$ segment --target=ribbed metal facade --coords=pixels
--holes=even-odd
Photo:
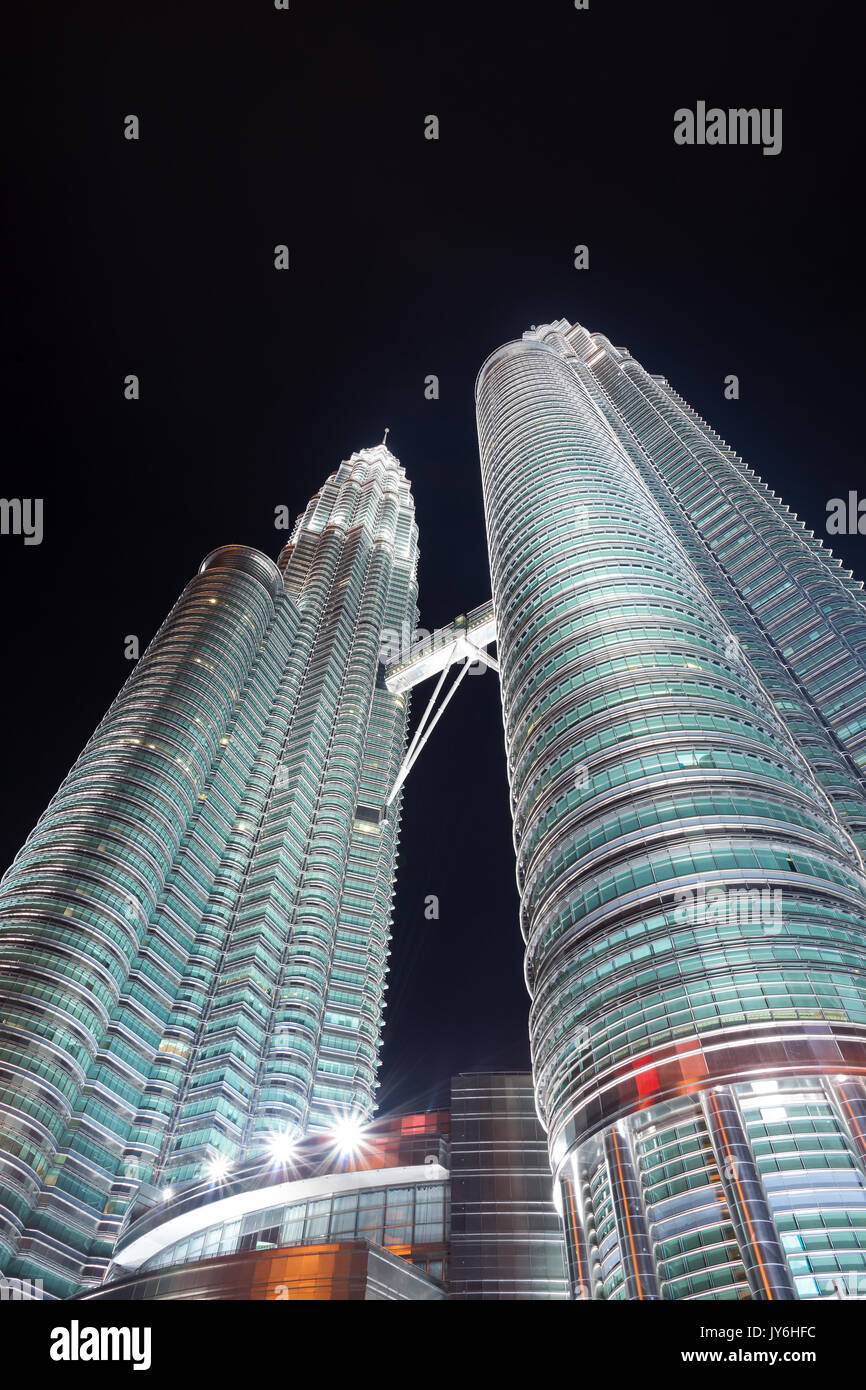
[[[605,339],[563,322],[537,329],[488,358],[477,386],[478,422],[526,962],[535,1086],[569,1238],[572,1286],[577,1297],[812,1297],[836,1290],[866,1294],[866,1188],[861,1129],[866,1065],[866,879],[857,845],[866,823],[863,775],[866,614],[860,589],[674,393]]]
[[[450,1297],[463,1301],[494,1300],[560,1300],[568,1297],[562,1232],[552,1200],[545,1136],[535,1113],[532,1076],[521,1073],[464,1074],[452,1080],[451,1139],[451,1234]]]
[[[406,697],[388,694],[378,676],[381,633],[416,621],[417,532],[406,473],[381,445],[344,461],[300,518],[278,564],[246,547],[228,546],[206,557],[0,884],[0,1271],[44,1281],[48,1293],[62,1294],[100,1280],[130,1201],[142,1183],[170,1185],[198,1178],[216,1154],[230,1161],[254,1155],[275,1131],[293,1134],[329,1127],[337,1114],[369,1115],[374,1107],[400,801],[382,813],[406,746]]]

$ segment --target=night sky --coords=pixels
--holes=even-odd
[[[287,13],[265,0],[112,3],[20,5],[5,35],[15,78],[7,123],[9,319],[4,497],[44,497],[45,537],[39,547],[1,536],[5,713],[0,864],[7,865],[126,677],[125,635],[149,639],[204,555],[220,544],[243,541],[276,556],[285,537],[272,526],[275,505],[296,514],[343,457],[382,438],[384,427],[413,484],[420,535],[420,623],[432,629],[490,596],[472,388],[484,356],[531,325],[562,316],[604,333],[674,385],[819,533],[829,498],[866,484],[861,458],[860,222],[853,215],[858,187],[859,53],[839,7],[748,0],[594,0],[580,13],[570,0],[363,3],[293,0]],[[453,1071],[528,1066],[527,1015],[497,679],[491,673],[465,681],[406,785],[381,1106],[434,1103]],[[758,148],[680,148],[673,143],[674,110],[697,103],[783,108],[783,153],[769,158]],[[856,574],[866,575],[866,537],[831,541]],[[123,400],[126,374],[140,375],[141,400]],[[274,270],[274,245],[290,246],[291,269]],[[589,245],[590,270],[573,269],[574,245]],[[723,399],[724,376],[739,376],[741,400]],[[122,136],[128,113],[141,119],[138,143]],[[424,140],[426,115],[440,117],[439,142]],[[440,377],[440,400],[424,400],[427,375]],[[439,896],[440,920],[425,921],[424,900]]]

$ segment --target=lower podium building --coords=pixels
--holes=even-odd
[[[344,1121],[331,1137],[310,1136],[263,1163],[247,1163],[167,1192],[143,1189],[116,1243],[113,1261],[103,1286],[82,1296],[88,1300],[427,1300],[564,1299],[568,1297],[561,1226],[551,1199],[551,1178],[545,1136],[536,1116],[530,1074],[460,1075],[451,1081],[451,1109],[385,1117],[365,1126]]]

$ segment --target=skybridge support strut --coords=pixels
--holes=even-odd
[[[402,764],[386,802],[386,810],[393,802],[443,713],[471,666],[480,661],[498,673],[498,660],[484,649],[496,637],[492,606],[488,603],[458,619],[448,627],[417,643],[404,659],[391,664],[386,670],[385,681],[387,688],[397,693],[410,689],[435,673],[440,672],[436,685],[408,747]],[[462,666],[437,709],[436,705],[450,668],[462,660]]]

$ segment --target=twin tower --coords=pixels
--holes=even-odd
[[[62,1298],[98,1288],[141,1196],[187,1203],[238,1165],[368,1121],[374,1112],[403,780],[431,728],[432,701],[406,750],[409,688],[482,658],[499,671],[526,960],[535,1102],[549,1148],[552,1196],[563,1225],[570,1292],[575,1299],[866,1298],[866,602],[860,585],[675,391],[602,336],[561,321],[534,329],[487,359],[475,388],[493,602],[383,666],[385,636],[417,624],[417,530],[406,472],[384,444],[352,455],[312,499],[277,562],[243,545],[214,550],[183,592],[0,884],[0,1271]]]

